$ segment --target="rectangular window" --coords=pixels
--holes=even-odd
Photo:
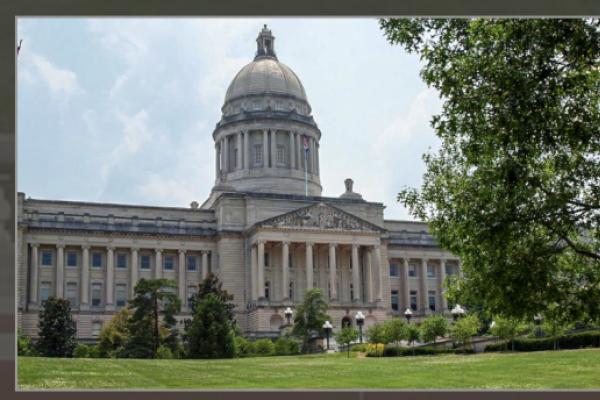
[[[150,256],[148,255],[141,255],[141,261],[140,263],[141,269],[148,270],[151,268],[150,265]]]
[[[67,266],[70,267],[77,267],[77,252],[73,251],[68,251],[67,254]]]
[[[92,252],[92,267],[99,268],[103,267],[102,266],[102,253],[98,252]]]
[[[237,160],[238,158],[238,150],[239,149],[235,148],[233,154],[233,168],[236,169],[238,168]]]
[[[168,255],[164,257],[164,270],[173,270],[174,268],[174,257],[170,255]]]
[[[77,286],[78,286],[76,282],[67,282],[66,289],[66,296],[70,303],[71,307],[78,307],[78,293]]]
[[[446,275],[454,275],[455,273],[454,267],[451,265],[446,265],[445,268]]]
[[[123,269],[127,268],[127,255],[123,253],[118,253],[117,256],[117,268]]]
[[[92,337],[99,337],[102,327],[102,322],[100,321],[94,321],[92,324],[92,331],[91,333]]]
[[[117,307],[123,307],[126,305],[127,297],[127,290],[126,284],[116,284],[115,290],[116,304]]]
[[[196,292],[196,286],[193,286],[191,285],[187,287],[187,295],[188,305],[190,301],[191,301],[192,297]]]
[[[288,264],[290,269],[294,267],[293,262],[292,263],[293,259],[291,251],[288,255]]]
[[[254,146],[255,152],[255,165],[260,166],[263,164],[263,152],[262,145],[256,145]]]
[[[399,275],[399,268],[397,264],[390,264],[390,272],[389,272],[391,277],[398,277]]]
[[[353,284],[350,284],[350,299],[353,300],[354,298],[354,288]]]
[[[269,267],[269,254],[270,253],[266,252],[264,254],[264,265],[265,267]]]
[[[277,148],[276,159],[278,164],[285,164],[285,146],[281,145],[278,145]]]
[[[417,291],[413,290],[411,290],[410,293],[410,306],[412,310],[417,310]]]
[[[427,277],[430,278],[434,278],[436,276],[435,271],[435,267],[432,265],[427,265]]]
[[[50,296],[51,290],[51,283],[49,282],[41,282],[40,287],[40,302],[43,301],[47,300]]]
[[[52,257],[53,253],[50,251],[42,251],[41,254],[42,266],[52,266],[53,264]]]
[[[409,266],[408,273],[409,277],[417,277],[417,266],[414,264],[409,264]]]
[[[288,290],[289,299],[292,300],[293,298],[293,292],[294,284],[295,283],[291,282],[289,284],[289,292]]]
[[[398,290],[391,290],[391,306],[394,311],[398,311],[399,307],[398,298]]]
[[[196,258],[195,256],[188,256],[187,259],[187,270],[190,271],[196,271],[197,267]]]
[[[102,284],[100,283],[92,283],[91,290],[91,305],[95,307],[98,307],[102,305]]]
[[[431,311],[435,311],[436,307],[436,292],[434,291],[429,291],[428,294],[428,298],[429,308]]]
[[[266,299],[269,300],[270,298],[270,283],[271,282],[267,281],[265,283],[265,294],[264,294]]]

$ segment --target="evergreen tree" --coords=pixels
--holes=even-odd
[[[98,349],[101,357],[120,357],[123,353],[126,344],[129,338],[128,325],[128,321],[131,315],[131,310],[127,308],[123,308],[118,313],[114,315],[110,322],[102,328],[98,345]]]
[[[39,320],[38,324],[39,330],[39,340],[37,344],[37,349],[41,355],[49,357],[72,357],[73,352],[76,345],[75,337],[76,331],[76,325],[72,318],[71,310],[69,300],[61,298],[51,297],[42,302],[42,308],[39,313]]]
[[[158,348],[162,345],[168,346],[172,352],[177,352],[178,333],[175,316],[180,309],[180,301],[175,292],[176,284],[173,280],[161,279],[142,279],[136,284],[134,297],[129,303],[128,307],[134,311],[128,322],[127,327],[130,337],[125,347],[124,353],[129,357],[136,358],[156,358]]]
[[[193,310],[197,304],[205,298],[210,293],[214,294],[225,303],[227,310],[227,315],[232,324],[236,323],[233,310],[236,306],[232,303],[233,297],[226,290],[222,289],[222,283],[212,272],[207,274],[206,278],[198,284],[198,291],[191,296],[190,303],[190,308]]]
[[[311,343],[313,339],[324,336],[322,325],[329,319],[326,313],[328,306],[321,289],[316,288],[305,291],[304,301],[298,306],[294,320],[294,325],[291,334],[302,339],[302,352],[305,353],[311,351]]]

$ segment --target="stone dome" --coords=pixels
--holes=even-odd
[[[225,103],[247,96],[269,94],[290,96],[301,101],[307,102],[306,94],[304,88],[297,75],[286,65],[278,61],[275,57],[261,56],[257,56],[257,59],[243,67],[238,73],[230,84],[225,97]]]

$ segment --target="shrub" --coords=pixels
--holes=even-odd
[[[366,352],[367,350],[368,344],[363,343],[361,344],[353,344],[351,347],[351,351],[356,352]]]
[[[367,352],[367,356],[374,357],[382,356],[381,355],[384,350],[385,346],[383,343],[379,343],[375,344],[370,342],[367,346],[366,350]]]
[[[590,332],[583,332],[569,335],[565,335],[558,338],[560,348],[565,349],[574,349],[586,347],[600,347],[600,331],[592,331]],[[552,350],[554,349],[555,339],[551,337],[545,338],[518,338],[514,340],[514,351],[537,351]],[[507,342],[500,342],[491,345],[487,345],[485,349],[486,352],[503,351],[507,349]]]
[[[255,353],[254,343],[241,336],[236,336],[234,340],[235,348],[235,353],[237,357],[246,357],[251,355]]]
[[[277,355],[295,355],[300,352],[300,348],[298,342],[288,338],[283,337],[279,337],[274,344],[274,353]]]
[[[415,349],[404,347],[390,346],[386,346],[383,352],[383,357],[407,356],[411,356],[414,354],[415,356],[422,355],[430,355],[445,354],[454,353],[456,350],[442,348],[440,349],[429,346],[416,347]]]
[[[428,342],[433,341],[435,345],[437,337],[442,337],[447,334],[448,328],[448,324],[445,318],[440,315],[433,315],[423,320],[420,326],[421,336],[424,342]]]
[[[88,351],[88,357],[91,358],[101,358],[101,353],[99,348],[98,345],[92,345],[94,346],[89,346]]]
[[[169,347],[167,347],[163,345],[162,345],[158,347],[156,354],[156,358],[159,359],[171,359],[173,358],[173,354]]]
[[[18,355],[21,356],[31,356],[35,355],[35,351],[34,347],[31,342],[30,338],[24,336],[20,330],[18,330]]]
[[[88,358],[90,357],[89,352],[90,354],[90,346],[83,344],[78,344],[75,348],[73,354],[74,358]]]
[[[273,342],[269,339],[260,339],[254,342],[255,354],[259,356],[270,356],[274,354],[275,350],[275,346]]]

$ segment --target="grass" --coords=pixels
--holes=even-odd
[[[18,384],[20,389],[213,389],[416,389],[600,389],[600,349],[585,349],[523,353],[488,353],[473,355],[447,355],[382,358],[358,358],[354,352],[349,360],[344,354],[251,358],[220,360],[148,360],[126,359],[71,359],[24,357],[18,358]]]

